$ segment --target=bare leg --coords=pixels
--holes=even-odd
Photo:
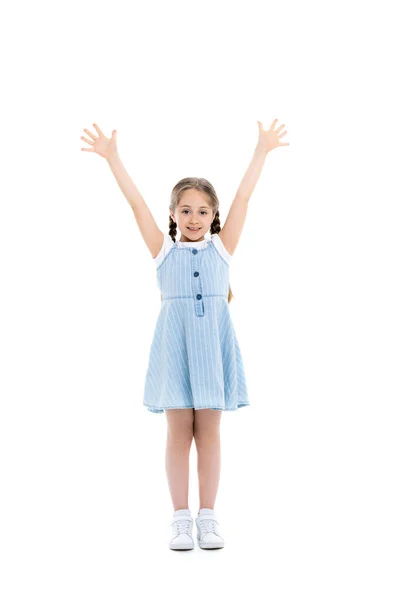
[[[175,510],[183,509],[188,507],[189,471],[189,458],[191,446],[193,438],[193,429],[194,409],[171,409],[165,410],[168,425],[167,432],[166,457],[165,463],[169,487],[173,505]]]
[[[210,409],[203,409],[194,411],[194,435],[198,456],[198,468],[200,508],[209,508],[214,509],[215,501],[219,484],[221,461],[220,438],[220,423],[222,411]]]

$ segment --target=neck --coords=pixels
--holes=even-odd
[[[204,240],[205,239],[204,236],[198,239],[190,239],[186,237],[186,236],[182,234],[179,240],[181,242],[199,242]]]

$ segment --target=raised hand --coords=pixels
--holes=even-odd
[[[93,124],[93,126],[96,130],[98,134],[98,138],[87,129],[84,129],[85,133],[92,139],[90,140],[81,135],[81,139],[88,143],[92,148],[81,148],[81,151],[94,152],[107,159],[109,159],[113,154],[117,154],[116,137],[116,130],[112,131],[112,138],[107,138],[96,124]]]
[[[284,124],[280,126],[275,130],[274,128],[278,120],[279,119],[275,119],[268,130],[264,130],[261,122],[257,121],[259,128],[259,134],[258,147],[262,148],[268,152],[273,149],[279,146],[286,146],[290,143],[281,143],[280,139],[288,133],[286,131],[280,133],[285,126]]]

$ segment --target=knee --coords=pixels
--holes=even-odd
[[[218,443],[220,440],[220,432],[219,427],[214,427],[206,429],[202,428],[196,428],[195,426],[193,436],[195,440],[196,446],[205,445],[209,445],[214,443]]]
[[[167,410],[167,434],[169,443],[172,443],[176,445],[191,445],[193,439],[194,429],[194,421],[193,410],[179,409],[181,410]]]
[[[195,413],[193,432],[194,438],[197,446],[205,444],[209,445],[210,444],[219,442],[220,436],[220,429],[221,411],[215,411],[211,410],[202,410]]]
[[[183,446],[188,445],[189,447],[192,443],[194,434],[193,430],[193,426],[188,425],[184,427],[174,427],[168,426],[168,441],[174,445],[178,445]]]

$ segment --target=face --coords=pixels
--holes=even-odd
[[[214,219],[215,214],[210,207],[208,195],[204,192],[194,189],[189,189],[184,191],[177,206],[175,213],[170,212],[173,219],[177,224],[177,227],[181,233],[180,241],[184,242],[195,241],[200,241],[204,240],[204,235],[210,228],[211,224]],[[200,228],[196,231],[189,229],[191,227],[196,228]]]

